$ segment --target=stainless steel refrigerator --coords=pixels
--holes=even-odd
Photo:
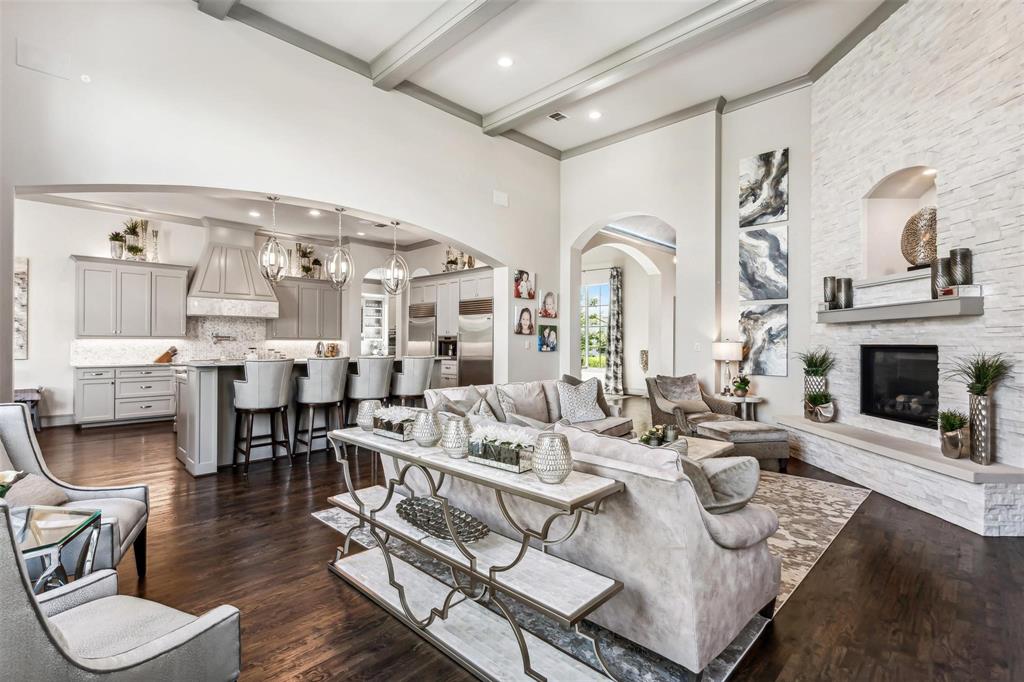
[[[458,338],[459,384],[463,386],[488,384],[493,383],[493,331],[494,327],[492,299],[480,299],[459,302],[459,334]]]
[[[406,351],[406,355],[413,356],[426,356],[435,355],[437,351],[436,344],[436,319],[435,303],[415,304],[409,306],[408,333]]]

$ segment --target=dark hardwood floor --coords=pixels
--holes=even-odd
[[[120,590],[196,613],[225,602],[242,610],[243,680],[469,680],[469,674],[324,568],[341,536],[310,518],[310,512],[327,507],[326,497],[343,489],[339,466],[322,453],[314,454],[311,464],[253,463],[248,480],[227,470],[216,476],[193,480],[176,461],[170,424],[79,431],[69,427],[45,430],[39,439],[49,467],[60,478],[83,485],[147,482],[152,490],[147,579],[138,581],[131,556],[119,568]],[[873,493],[776,616],[775,622],[736,671],[734,680],[1024,680],[1024,539],[986,539]],[[794,460],[789,473],[846,482]],[[641,409],[631,399],[629,412]]]

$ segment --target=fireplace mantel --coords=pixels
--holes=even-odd
[[[984,299],[981,295],[969,297],[954,297],[865,306],[817,312],[817,322],[827,324],[890,321],[943,317],[981,316],[984,312]]]

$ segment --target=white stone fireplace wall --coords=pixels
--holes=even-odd
[[[827,275],[864,279],[861,214],[863,196],[886,175],[905,167],[920,165],[937,169],[938,247],[940,256],[957,246],[973,250],[974,282],[984,287],[984,316],[877,323],[811,325],[811,343],[829,346],[838,356],[837,367],[830,376],[830,389],[838,401],[839,421],[898,436],[938,441],[932,430],[859,414],[860,344],[933,344],[939,347],[941,409],[968,409],[965,386],[941,378],[953,358],[979,350],[1006,353],[1016,364],[1016,375],[994,391],[996,461],[1024,467],[1024,104],[1024,6],[1019,2],[939,3],[910,0],[812,87],[812,283],[808,305],[815,311],[821,298],[821,280]],[[919,299],[928,286],[919,279],[885,286],[886,297]],[[870,303],[868,289],[855,295],[855,305]]]

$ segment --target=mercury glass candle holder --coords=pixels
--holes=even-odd
[[[440,420],[436,412],[429,410],[424,410],[417,413],[412,429],[412,435],[417,444],[422,447],[432,447],[436,445],[441,438],[441,427]]]
[[[950,274],[953,285],[969,285],[973,283],[972,260],[972,253],[970,249],[966,248],[955,248],[950,251],[949,262],[950,260]]]
[[[455,459],[460,459],[468,456],[469,437],[471,428],[469,420],[465,418],[454,417],[447,419],[442,428],[440,446],[449,457]]]
[[[572,470],[572,457],[568,441],[564,434],[545,432],[537,436],[533,454],[533,470],[541,482],[549,484],[559,484],[565,481]]]
[[[842,309],[852,308],[854,305],[854,295],[852,278],[839,278],[837,281],[837,297],[838,307]]]
[[[836,276],[827,276],[823,278],[823,301],[826,303],[834,303],[836,299]]]
[[[364,400],[359,403],[356,422],[364,431],[372,432],[374,421],[374,415],[377,410],[381,409],[382,403],[378,400]]]

